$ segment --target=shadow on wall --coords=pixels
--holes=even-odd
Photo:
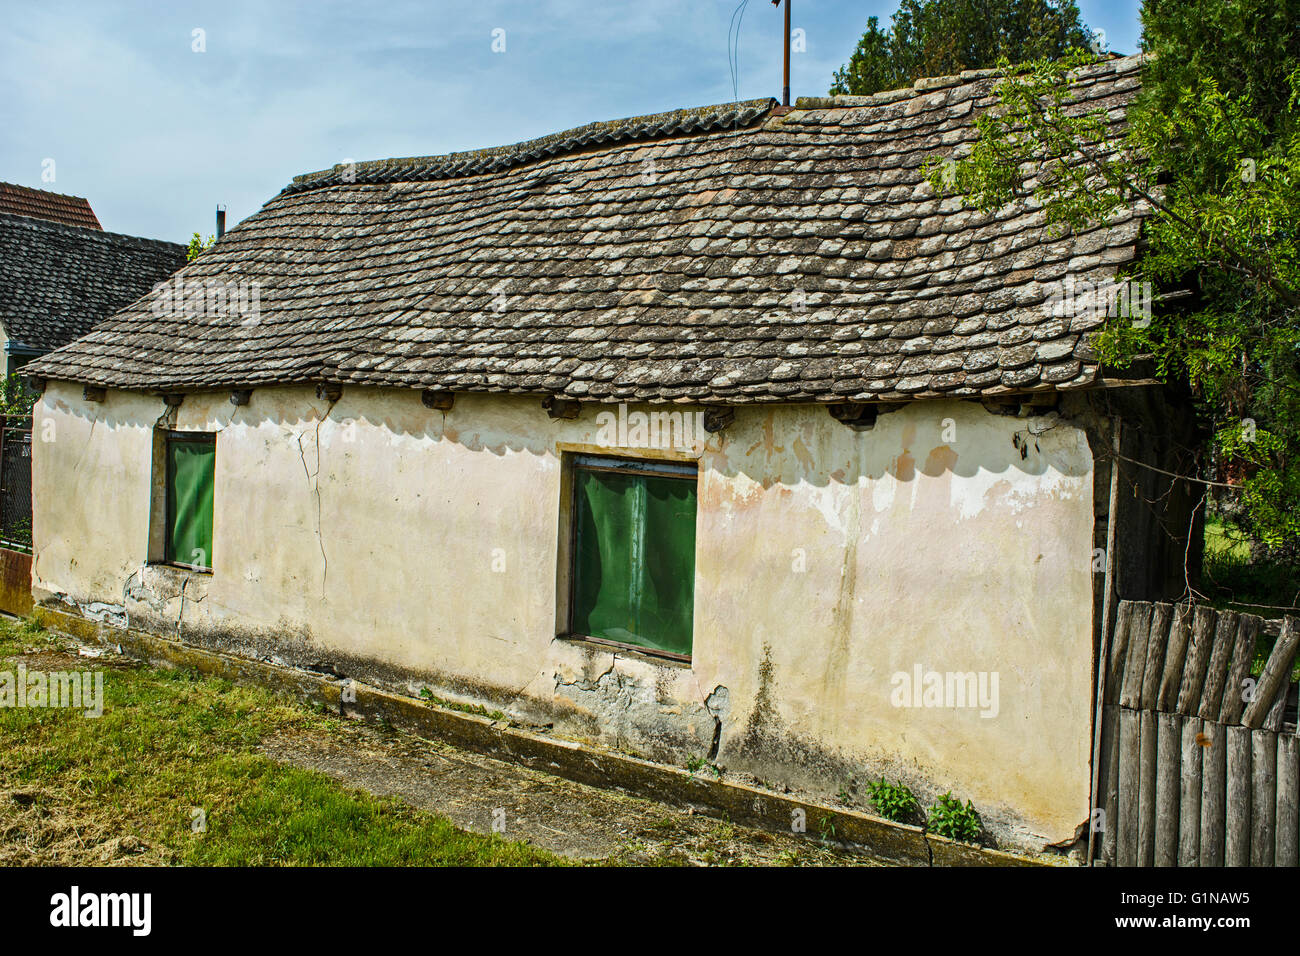
[[[1084,399],[1067,396],[1062,404],[1066,417],[1055,411],[1027,418],[991,413],[976,401],[930,400],[884,408],[872,428],[859,430],[834,421],[823,406],[771,405],[739,406],[734,422],[722,432],[704,435],[705,442],[696,448],[703,463],[729,478],[744,475],[766,489],[776,485],[852,485],[889,476],[900,482],[949,474],[968,479],[982,472],[1000,474],[1011,470],[1034,477],[1052,470],[1068,478],[1091,472],[1092,458],[1056,441],[1051,434],[1084,410]],[[418,390],[347,386],[334,404],[313,396],[307,385],[254,389],[248,405],[229,406],[223,393],[204,393],[219,401],[203,403],[224,414],[198,417],[191,401],[181,405],[173,427],[220,432],[231,425],[253,427],[269,424],[295,435],[331,424],[340,429],[353,423],[384,429],[395,438],[453,442],[471,452],[503,456],[514,452],[553,458],[557,441],[600,445],[597,415],[620,406],[584,404],[578,419],[555,421],[541,408],[540,397],[479,393],[459,395],[449,413],[423,407]],[[59,411],[115,428],[152,428],[166,425],[168,408],[160,397],[133,392],[129,405],[55,401]],[[654,412],[696,411],[693,406],[649,405],[629,407]],[[635,457],[641,448],[609,445],[609,454]],[[93,413],[107,408],[107,418]],[[326,431],[321,439],[334,441]]]
[[[937,400],[900,405],[880,414],[871,428],[859,431],[834,421],[822,407],[785,407],[785,414],[765,406],[742,411],[721,449],[710,448],[706,454],[712,467],[728,477],[746,476],[766,490],[775,485],[854,485],[889,478],[905,484],[920,476],[938,478],[947,475],[963,478],[1012,472],[1037,477],[1052,471],[1063,477],[1079,477],[1092,472],[1091,456],[1080,449],[1070,421],[1055,411],[1024,419],[992,413],[976,402]]]

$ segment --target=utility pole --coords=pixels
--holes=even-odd
[[[784,52],[782,106],[790,107],[790,57],[791,17],[790,8],[791,0],[784,0],[784,29],[783,52]],[[772,0],[773,5],[779,5],[782,0]]]

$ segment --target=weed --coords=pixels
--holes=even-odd
[[[936,834],[955,840],[973,843],[977,843],[983,830],[982,819],[969,800],[964,805],[949,792],[939,797],[938,802],[929,810],[928,829]]]
[[[920,815],[920,806],[913,792],[903,783],[890,784],[882,777],[878,782],[868,782],[867,787],[873,804],[882,817],[895,822],[906,823],[914,820]]]
[[[693,775],[703,770],[707,770],[714,775],[715,778],[720,779],[723,775],[723,771],[716,764],[709,762],[706,758],[696,755],[687,759],[686,764],[686,768],[691,775]]]
[[[830,842],[836,838],[836,830],[833,818],[829,815],[823,815],[818,823],[820,836],[823,842]]]

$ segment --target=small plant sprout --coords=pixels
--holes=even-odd
[[[882,777],[878,782],[868,782],[867,787],[872,803],[881,816],[895,822],[908,822],[920,814],[920,806],[913,792],[903,783],[889,783]]]
[[[939,797],[938,802],[930,809],[927,827],[933,833],[954,840],[972,843],[977,843],[983,829],[982,819],[968,799],[963,807],[960,800],[952,797],[950,791]]]

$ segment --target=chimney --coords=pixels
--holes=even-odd
[[[791,0],[785,0],[784,15],[783,76],[782,107],[788,108],[790,104],[790,61],[791,21],[790,8]],[[782,0],[771,0],[774,6],[778,5]]]
[[[225,229],[226,207],[219,203],[216,208],[216,238],[219,239],[223,236]]]

